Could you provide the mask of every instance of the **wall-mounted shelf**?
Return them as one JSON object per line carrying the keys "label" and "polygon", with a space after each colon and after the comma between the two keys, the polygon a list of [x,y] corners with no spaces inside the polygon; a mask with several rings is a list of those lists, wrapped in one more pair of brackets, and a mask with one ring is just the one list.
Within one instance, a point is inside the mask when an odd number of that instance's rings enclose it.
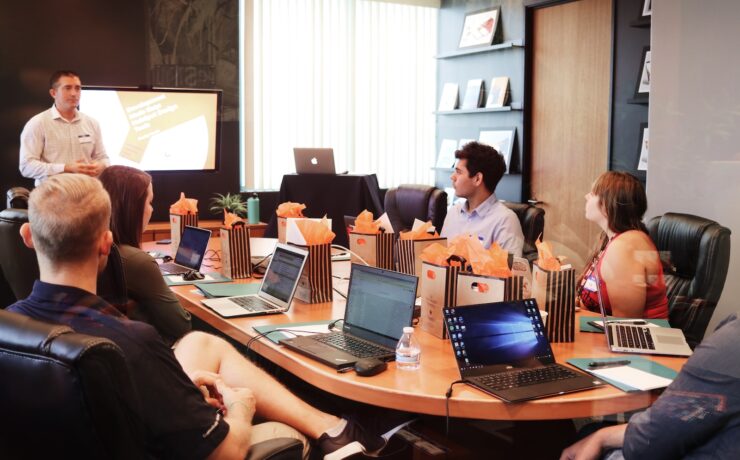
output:
{"label": "wall-mounted shelf", "polygon": [[627,100],[627,103],[632,104],[636,104],[649,105],[649,98],[632,98]]}
{"label": "wall-mounted shelf", "polygon": [[491,108],[460,109],[449,111],[437,111],[433,114],[440,115],[451,115],[466,114],[479,113],[498,112],[502,112],[519,111],[523,109],[523,104],[519,102],[513,102],[510,106]]}
{"label": "wall-mounted shelf", "polygon": [[630,26],[632,27],[641,28],[647,28],[651,27],[651,18],[648,16],[649,17],[637,19],[630,22]]}
{"label": "wall-mounted shelf", "polygon": [[523,40],[519,39],[505,42],[504,43],[483,47],[463,50],[447,53],[440,54],[434,57],[437,59],[446,59],[475,54],[484,53],[516,47],[524,47]]}

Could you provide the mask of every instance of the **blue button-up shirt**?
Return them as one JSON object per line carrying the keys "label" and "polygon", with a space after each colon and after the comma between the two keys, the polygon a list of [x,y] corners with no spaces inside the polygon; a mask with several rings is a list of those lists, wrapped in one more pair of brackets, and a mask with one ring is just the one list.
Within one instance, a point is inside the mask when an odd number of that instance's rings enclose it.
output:
{"label": "blue button-up shirt", "polygon": [[449,209],[443,225],[441,236],[449,239],[462,234],[468,234],[478,238],[485,248],[489,248],[494,241],[501,247],[516,256],[521,256],[524,242],[523,234],[519,220],[515,213],[498,200],[493,192],[490,197],[473,210],[469,211],[467,201],[454,205]]}

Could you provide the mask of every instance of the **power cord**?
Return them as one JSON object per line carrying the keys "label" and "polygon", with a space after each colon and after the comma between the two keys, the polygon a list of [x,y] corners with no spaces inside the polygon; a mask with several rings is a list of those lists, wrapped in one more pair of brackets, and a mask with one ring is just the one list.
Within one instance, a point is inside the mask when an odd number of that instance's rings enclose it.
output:
{"label": "power cord", "polygon": [[464,379],[460,379],[455,381],[451,383],[445,394],[445,408],[446,410],[445,415],[446,429],[445,433],[446,437],[449,437],[449,423],[450,419],[449,410],[449,401],[452,395],[453,391],[453,386],[457,384],[466,383],[468,382]]}
{"label": "power cord", "polygon": [[340,245],[335,244],[331,244],[331,248],[337,249],[345,251],[349,253],[363,263],[364,265],[369,266],[369,265],[364,259],[354,252],[347,248]]}
{"label": "power cord", "polygon": [[265,261],[269,260],[273,253],[271,253],[261,259],[257,262],[252,264],[252,277],[256,279],[263,278],[266,271],[266,267],[260,267]]}

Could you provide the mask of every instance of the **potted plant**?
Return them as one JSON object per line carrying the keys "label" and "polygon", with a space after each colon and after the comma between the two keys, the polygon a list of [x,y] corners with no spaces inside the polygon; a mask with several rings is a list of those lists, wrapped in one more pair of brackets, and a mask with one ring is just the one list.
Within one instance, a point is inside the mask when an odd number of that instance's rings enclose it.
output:
{"label": "potted plant", "polygon": [[225,210],[229,212],[234,213],[241,217],[245,217],[247,210],[246,204],[242,199],[241,195],[237,193],[233,194],[228,193],[224,195],[217,193],[215,195],[211,200],[211,205],[210,210],[215,214],[220,214],[223,218],[223,211]]}

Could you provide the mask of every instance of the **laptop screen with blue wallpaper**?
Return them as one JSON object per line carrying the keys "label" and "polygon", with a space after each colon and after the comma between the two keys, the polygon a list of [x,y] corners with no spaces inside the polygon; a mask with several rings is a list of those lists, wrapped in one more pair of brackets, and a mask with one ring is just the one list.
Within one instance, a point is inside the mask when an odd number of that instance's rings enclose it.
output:
{"label": "laptop screen with blue wallpaper", "polygon": [[487,367],[489,371],[503,370],[515,368],[537,367],[555,362],[535,300],[527,300],[445,309],[445,320],[458,364],[461,372],[473,371]]}

